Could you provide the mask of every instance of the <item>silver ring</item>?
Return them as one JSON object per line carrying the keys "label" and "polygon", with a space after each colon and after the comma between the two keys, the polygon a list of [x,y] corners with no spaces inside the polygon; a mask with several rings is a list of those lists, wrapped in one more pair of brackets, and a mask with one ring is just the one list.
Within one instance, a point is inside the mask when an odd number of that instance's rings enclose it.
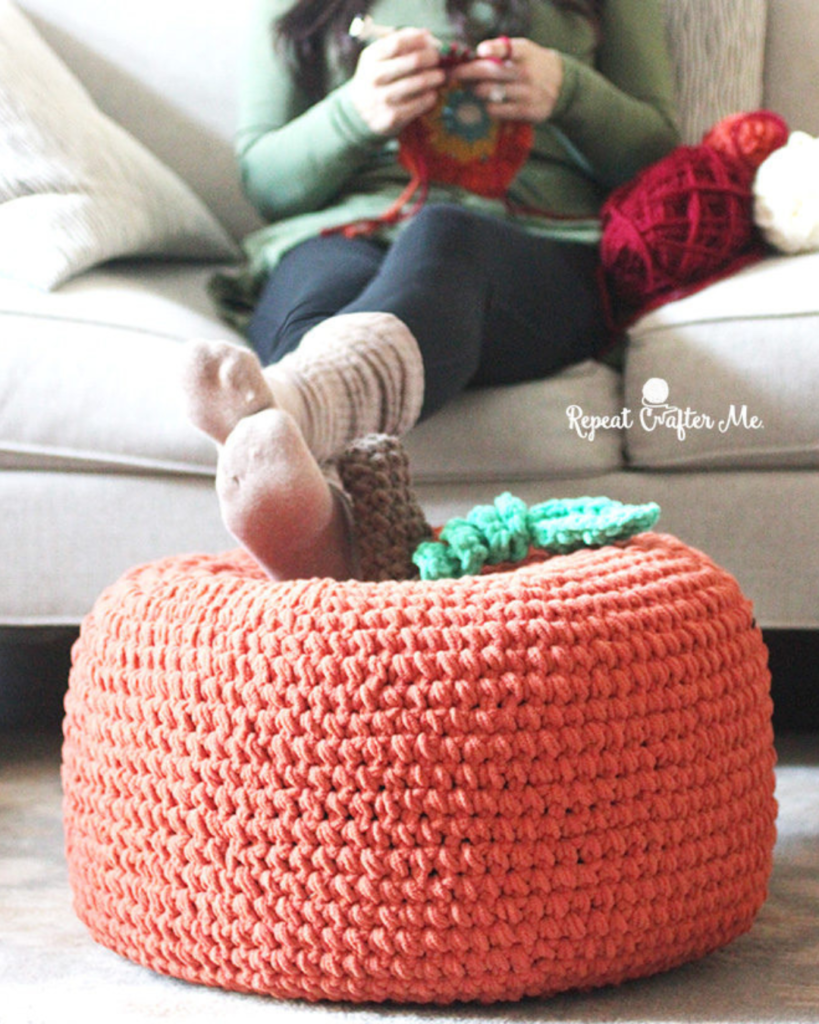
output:
{"label": "silver ring", "polygon": [[501,84],[493,85],[489,95],[490,102],[499,104],[503,104],[507,102],[507,91],[505,86]]}

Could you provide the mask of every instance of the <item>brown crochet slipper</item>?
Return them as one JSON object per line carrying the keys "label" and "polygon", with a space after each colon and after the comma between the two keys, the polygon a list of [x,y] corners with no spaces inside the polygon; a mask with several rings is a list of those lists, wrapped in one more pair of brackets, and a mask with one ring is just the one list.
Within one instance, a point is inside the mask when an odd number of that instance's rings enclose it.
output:
{"label": "brown crochet slipper", "polygon": [[412,561],[412,554],[419,543],[431,536],[431,530],[412,488],[408,457],[398,437],[381,434],[370,434],[351,443],[337,459],[336,467],[342,484],[351,504],[353,538],[358,554],[360,579],[367,581],[399,580],[417,578],[419,572]]}

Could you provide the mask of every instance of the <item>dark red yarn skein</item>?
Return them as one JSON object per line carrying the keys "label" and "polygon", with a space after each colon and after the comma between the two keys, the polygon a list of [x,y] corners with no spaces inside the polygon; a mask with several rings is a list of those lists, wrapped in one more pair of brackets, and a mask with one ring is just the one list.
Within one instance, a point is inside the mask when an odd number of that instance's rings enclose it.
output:
{"label": "dark red yarn skein", "polygon": [[658,302],[682,295],[694,285],[701,285],[724,276],[739,260],[746,261],[754,241],[751,188],[747,171],[739,162],[709,146],[681,146],[610,194],[602,209],[601,259],[613,297],[629,307],[643,310]]}

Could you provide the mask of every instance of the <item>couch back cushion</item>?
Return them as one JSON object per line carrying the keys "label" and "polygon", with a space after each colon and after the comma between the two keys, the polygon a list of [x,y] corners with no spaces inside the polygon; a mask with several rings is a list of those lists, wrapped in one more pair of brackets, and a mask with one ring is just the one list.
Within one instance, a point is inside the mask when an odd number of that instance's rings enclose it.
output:
{"label": "couch back cushion", "polygon": [[[18,0],[45,38],[83,82],[99,105],[187,180],[233,233],[240,235],[257,224],[256,216],[241,194],[232,151],[237,74],[248,10],[255,0],[203,4],[200,0],[143,0],[138,4],[93,0]],[[722,114],[759,105],[763,100],[791,120],[791,126],[819,132],[819,4],[814,0],[666,0],[680,93],[682,126],[686,140],[692,140]]]}
{"label": "couch back cushion", "polygon": [[768,0],[666,0],[669,37],[677,80],[680,127],[684,143],[696,144],[704,134],[720,117],[737,112],[757,109],[762,103],[764,54]]}
{"label": "couch back cushion", "polygon": [[819,4],[814,0],[770,0],[769,6],[765,64],[765,105],[786,117],[792,127],[819,136]]}
{"label": "couch back cushion", "polygon": [[255,214],[242,197],[232,149],[238,57],[251,0],[233,0],[229,3],[204,3],[200,0],[142,0],[138,3],[97,0],[17,0],[46,41],[58,53],[86,87],[100,108],[129,131],[189,183],[229,230],[238,236],[257,224]]}

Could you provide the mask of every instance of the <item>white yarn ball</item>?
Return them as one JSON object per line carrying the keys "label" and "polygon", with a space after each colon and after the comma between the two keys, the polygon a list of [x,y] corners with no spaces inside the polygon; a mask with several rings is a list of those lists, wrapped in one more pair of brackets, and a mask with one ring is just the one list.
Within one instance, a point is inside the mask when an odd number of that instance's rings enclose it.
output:
{"label": "white yarn ball", "polygon": [[819,139],[800,131],[793,131],[786,145],[774,151],[758,168],[753,187],[754,197],[754,221],[768,242],[782,252],[790,254],[819,250]]}

